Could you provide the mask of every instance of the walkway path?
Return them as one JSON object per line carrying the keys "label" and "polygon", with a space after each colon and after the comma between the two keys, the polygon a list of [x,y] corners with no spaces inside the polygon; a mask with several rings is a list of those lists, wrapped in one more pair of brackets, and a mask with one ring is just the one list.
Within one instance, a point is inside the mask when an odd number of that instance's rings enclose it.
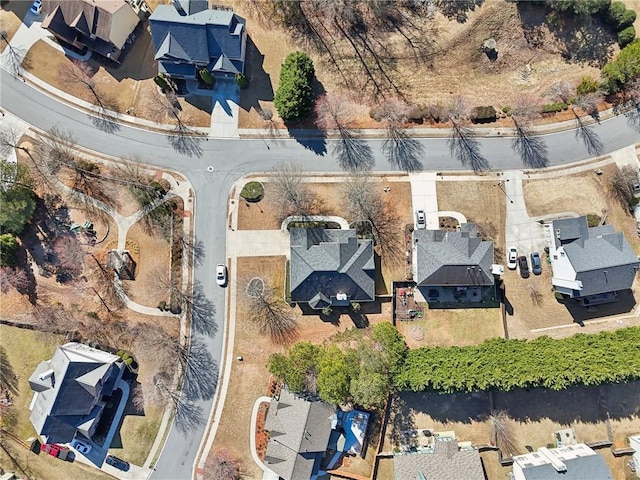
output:
{"label": "walkway path", "polygon": [[264,465],[258,456],[256,448],[256,431],[257,417],[259,408],[262,403],[270,403],[272,399],[267,396],[262,396],[255,400],[252,410],[250,432],[250,445],[251,455],[254,461],[263,471],[263,480],[278,480],[279,476]]}

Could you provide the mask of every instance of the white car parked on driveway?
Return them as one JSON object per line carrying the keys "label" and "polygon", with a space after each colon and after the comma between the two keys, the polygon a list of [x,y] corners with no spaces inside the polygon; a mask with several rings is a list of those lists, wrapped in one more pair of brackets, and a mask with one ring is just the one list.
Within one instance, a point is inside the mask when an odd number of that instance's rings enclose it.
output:
{"label": "white car parked on driveway", "polygon": [[225,265],[223,264],[218,264],[216,268],[216,281],[219,286],[225,286],[227,282],[227,270]]}
{"label": "white car parked on driveway", "polygon": [[517,269],[517,263],[518,253],[516,247],[512,246],[508,248],[507,259],[507,265],[508,269],[513,270]]}

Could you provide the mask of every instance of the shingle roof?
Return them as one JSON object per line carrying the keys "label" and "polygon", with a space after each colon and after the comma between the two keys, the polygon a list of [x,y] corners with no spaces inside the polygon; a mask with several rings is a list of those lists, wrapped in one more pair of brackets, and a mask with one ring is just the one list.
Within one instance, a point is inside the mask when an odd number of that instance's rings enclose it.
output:
{"label": "shingle roof", "polygon": [[582,282],[583,288],[581,292],[582,296],[622,290],[630,288],[636,275],[636,271],[640,263],[636,254],[621,232],[616,232],[612,226],[608,225],[589,228],[587,218],[583,217],[559,220],[552,222],[552,230],[557,247],[562,246],[567,257],[576,273],[576,279]]}
{"label": "shingle roof", "polygon": [[270,404],[265,423],[265,428],[269,433],[270,437],[265,456],[265,464],[278,475],[286,480],[308,479],[317,468],[327,448],[331,431],[331,419],[335,414],[335,407],[326,403],[317,401],[311,402],[283,389],[278,400],[273,399]]}
{"label": "shingle roof", "polygon": [[119,357],[76,343],[69,343],[56,349],[51,360],[40,363],[29,379],[30,387],[38,393],[30,417],[37,432],[47,438],[49,442],[66,442],[71,440],[77,427],[99,417],[102,407],[96,408],[99,396],[111,393],[120,369],[112,366],[119,361]]}
{"label": "shingle roof", "polygon": [[[565,465],[566,470],[562,471],[558,471],[549,461],[528,461],[534,453],[527,454],[513,458],[514,464],[520,467],[526,480],[613,480],[613,476],[603,456],[597,454],[589,449],[591,454],[587,454],[579,449],[584,446],[579,444],[568,447],[574,447],[567,456],[563,456],[562,449],[570,449],[567,447],[562,447],[549,450],[549,454]],[[567,458],[573,455],[575,451],[580,451],[574,458]]]}
{"label": "shingle roof", "polygon": [[227,71],[234,72],[239,62],[242,71],[243,53],[243,45],[246,20],[227,10],[208,9],[189,15],[181,15],[172,5],[159,5],[149,18],[156,59],[165,60],[161,48],[169,33],[185,52],[186,61],[203,65],[207,65],[212,62],[216,64],[222,54],[233,62],[234,69]]}
{"label": "shingle roof", "polygon": [[444,286],[448,285],[467,286],[493,285],[494,279],[491,273],[491,266],[493,262],[493,242],[485,241],[478,237],[475,224],[463,224],[461,230],[454,232],[420,229],[414,231],[414,243],[417,250],[417,270],[416,281],[419,286]]}
{"label": "shingle roof", "polygon": [[459,450],[456,440],[436,440],[434,444],[435,448],[432,453],[403,454],[394,456],[394,470],[395,480],[417,480],[421,478],[437,480],[485,480],[483,469],[478,451],[474,449],[468,450]]}
{"label": "shingle roof", "polygon": [[[372,240],[358,240],[355,230],[341,230],[314,228],[291,228],[290,233],[291,244],[290,279],[291,297],[293,302],[311,302],[315,299],[321,300],[333,297],[340,293],[345,293],[352,301],[372,301],[375,297],[375,266]],[[319,293],[325,297],[318,297]]]}

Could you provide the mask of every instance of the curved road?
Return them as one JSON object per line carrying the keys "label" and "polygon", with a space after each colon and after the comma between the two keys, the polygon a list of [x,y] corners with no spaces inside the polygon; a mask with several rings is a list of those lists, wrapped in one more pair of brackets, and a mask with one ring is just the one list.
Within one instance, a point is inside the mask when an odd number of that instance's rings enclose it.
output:
{"label": "curved road", "polygon": [[[199,140],[200,155],[191,157],[177,152],[169,143],[167,135],[120,124],[113,134],[97,129],[87,113],[59,101],[0,69],[0,106],[34,127],[45,130],[55,125],[62,129],[72,131],[81,147],[121,158],[136,157],[150,164],[177,170],[188,177],[196,192],[197,213],[194,217],[196,235],[206,243],[205,264],[196,270],[195,275],[217,308],[216,315],[220,329],[215,335],[204,337],[211,355],[220,364],[224,334],[224,290],[217,287],[213,279],[215,264],[224,262],[227,201],[228,193],[233,183],[245,173],[268,170],[281,161],[294,161],[310,171],[325,172],[341,170],[331,152],[332,140],[315,139],[301,141],[314,149],[306,148],[296,140],[230,139]],[[152,478],[176,480],[190,479],[196,454],[207,425],[199,425],[185,435],[173,424]],[[542,136],[549,151],[550,166],[564,164],[587,159],[591,156],[573,130]],[[604,152],[610,152],[640,141],[640,133],[630,127],[623,115],[593,126],[604,146]],[[493,169],[503,170],[523,168],[520,158],[511,147],[511,138],[477,138],[481,150]],[[459,170],[463,168],[450,154],[446,138],[417,139],[424,148],[423,169],[428,170]],[[375,170],[388,171],[390,167],[381,152],[382,139],[368,140],[376,161]],[[206,415],[211,411],[213,398],[199,403]]]}

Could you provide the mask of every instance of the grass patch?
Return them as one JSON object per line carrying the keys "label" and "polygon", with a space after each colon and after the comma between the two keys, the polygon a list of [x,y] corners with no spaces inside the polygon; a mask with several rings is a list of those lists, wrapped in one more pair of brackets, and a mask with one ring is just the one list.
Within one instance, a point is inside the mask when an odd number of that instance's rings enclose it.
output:
{"label": "grass patch", "polygon": [[120,448],[110,448],[109,452],[114,455],[136,465],[143,465],[149,453],[158,432],[162,417],[163,411],[161,408],[150,406],[145,407],[144,415],[128,415],[124,416],[119,432],[121,443]]}
{"label": "grass patch", "polygon": [[30,412],[28,408],[32,398],[33,393],[28,384],[28,379],[40,362],[51,358],[57,346],[65,343],[63,336],[22,329],[4,325],[0,325],[0,338],[14,372],[19,377],[18,386],[18,392],[13,398],[13,404],[10,408],[15,420],[12,425],[7,425],[7,430],[23,440],[36,435],[35,431],[29,419]]}

